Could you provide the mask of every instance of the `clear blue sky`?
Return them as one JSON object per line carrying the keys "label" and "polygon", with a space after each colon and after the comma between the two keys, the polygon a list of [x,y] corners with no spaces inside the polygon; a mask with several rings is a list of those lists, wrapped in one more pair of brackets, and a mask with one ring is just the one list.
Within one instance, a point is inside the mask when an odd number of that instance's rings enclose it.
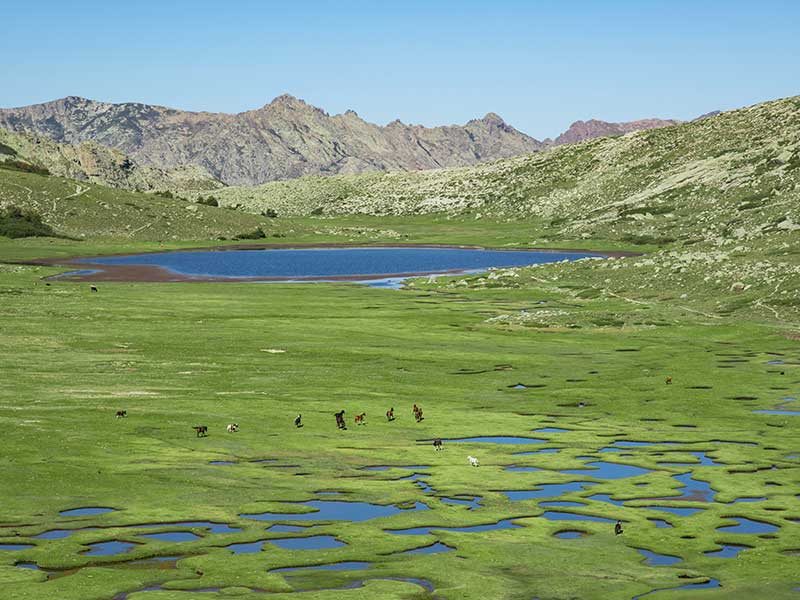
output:
{"label": "clear blue sky", "polygon": [[281,93],[291,93],[334,114],[353,108],[365,119],[382,124],[398,118],[407,123],[438,124],[461,123],[493,110],[519,129],[539,138],[555,135],[577,119],[629,120],[647,117],[692,118],[709,110],[734,108],[764,100],[800,94],[800,3],[795,0],[725,1],[708,0],[486,1],[281,1],[193,0],[73,1],[30,0],[4,3],[0,20],[0,107],[19,106],[74,95],[115,102],[137,101],[193,110],[235,112],[259,107]]}

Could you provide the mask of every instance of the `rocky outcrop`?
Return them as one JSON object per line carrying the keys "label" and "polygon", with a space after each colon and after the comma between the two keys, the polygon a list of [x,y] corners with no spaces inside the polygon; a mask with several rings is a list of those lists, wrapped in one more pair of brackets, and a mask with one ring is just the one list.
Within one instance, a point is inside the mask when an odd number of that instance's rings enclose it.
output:
{"label": "rocky outcrop", "polygon": [[169,169],[189,165],[200,167],[227,184],[249,185],[310,175],[349,174],[371,171],[417,170],[472,165],[480,162],[533,152],[542,148],[542,143],[518,131],[492,113],[461,126],[424,127],[395,121],[384,127],[363,121],[353,110],[333,116],[290,95],[283,95],[261,108],[237,114],[190,112],[136,103],[113,104],[72,97],[22,108],[0,109],[0,126],[16,132],[36,132],[60,143],[77,144],[92,142],[118,150],[143,165]]}

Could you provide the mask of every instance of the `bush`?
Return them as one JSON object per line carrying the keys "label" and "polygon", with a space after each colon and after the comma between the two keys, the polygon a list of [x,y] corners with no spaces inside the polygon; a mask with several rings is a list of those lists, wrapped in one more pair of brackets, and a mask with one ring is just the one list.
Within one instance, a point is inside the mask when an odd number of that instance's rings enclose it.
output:
{"label": "bush", "polygon": [[0,154],[12,156],[16,156],[17,152],[12,148],[4,144],[0,143]]}
{"label": "bush", "polygon": [[261,239],[266,238],[266,233],[260,228],[254,229],[254,231],[237,235],[234,239],[237,240],[248,240]]}
{"label": "bush", "polygon": [[272,208],[268,208],[260,214],[263,216],[269,218],[276,218],[278,217],[278,213],[273,209]]}
{"label": "bush", "polygon": [[171,191],[167,190],[165,191],[156,191],[155,194],[157,196],[169,199],[173,199],[174,197]]}
{"label": "bush", "polygon": [[196,203],[207,206],[218,207],[219,205],[218,199],[213,196],[209,196],[208,198],[199,197]]}
{"label": "bush", "polygon": [[41,216],[34,211],[22,209],[15,206],[10,206],[0,211],[0,236],[12,238],[39,237],[59,237],[50,226],[42,222]]}

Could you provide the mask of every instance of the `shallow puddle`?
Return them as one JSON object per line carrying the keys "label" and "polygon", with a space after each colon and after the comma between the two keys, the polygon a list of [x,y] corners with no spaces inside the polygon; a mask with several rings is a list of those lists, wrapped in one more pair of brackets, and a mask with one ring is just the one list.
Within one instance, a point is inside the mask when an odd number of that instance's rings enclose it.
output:
{"label": "shallow puddle", "polygon": [[567,530],[563,531],[560,531],[554,534],[556,538],[565,539],[574,539],[589,536],[588,532],[581,531],[577,530]]}
{"label": "shallow puddle", "polygon": [[29,549],[35,546],[31,544],[0,544],[0,551],[17,551]]}
{"label": "shallow puddle", "polygon": [[116,511],[118,509],[105,507],[83,507],[81,508],[71,509],[59,512],[59,516],[63,517],[80,516],[87,516],[98,515]]}
{"label": "shallow puddle", "polygon": [[686,453],[695,457],[698,461],[694,462],[683,462],[679,461],[671,462],[658,462],[658,466],[677,466],[677,467],[690,465],[709,466],[724,466],[726,463],[720,463],[715,461],[706,454],[706,452],[700,451],[695,451]]}
{"label": "shallow puddle", "polygon": [[193,527],[209,529],[212,533],[220,534],[241,532],[241,528],[228,525],[228,524],[205,521],[184,521],[180,522],[170,522],[141,525],[136,525],[131,527],[144,528],[179,527]]}
{"label": "shallow puddle", "polygon": [[800,416],[800,411],[780,410],[754,410],[751,412],[758,414],[776,415],[783,416]]}
{"label": "shallow puddle", "polygon": [[544,449],[533,451],[527,451],[519,452],[512,454],[515,456],[529,455],[548,454],[554,454],[560,452],[561,448],[544,448]]}
{"label": "shallow puddle", "polygon": [[593,500],[608,503],[617,506],[623,506],[625,501],[616,500],[612,499],[609,494],[594,494],[586,499]]}
{"label": "shallow puddle", "polygon": [[547,511],[539,516],[547,519],[556,521],[565,520],[571,520],[586,521],[610,523],[615,523],[615,520],[606,518],[567,512],[555,511]]}
{"label": "shallow puddle", "polygon": [[263,540],[255,542],[233,544],[223,547],[229,550],[235,554],[239,554],[254,553],[261,551],[266,541]]}
{"label": "shallow puddle", "polygon": [[[381,505],[362,502],[329,501],[319,500],[314,500],[301,503],[291,503],[296,506],[305,506],[317,509],[313,512],[305,513],[269,513],[241,514],[240,517],[249,519],[273,521],[325,520],[345,520],[353,522],[362,521],[394,515],[404,511],[393,505]],[[405,509],[409,511],[429,510],[427,505],[418,502],[413,509]]]}
{"label": "shallow puddle", "polygon": [[668,566],[676,564],[683,560],[679,557],[660,554],[644,549],[637,549],[637,551],[645,557],[645,564],[652,566]]}
{"label": "shallow puddle", "polygon": [[172,542],[187,542],[199,540],[201,537],[190,532],[173,531],[171,532],[165,532],[149,534],[140,534],[139,537],[161,541]]}
{"label": "shallow puddle", "polygon": [[586,507],[585,503],[570,501],[546,501],[544,502],[540,502],[538,506],[542,507]]}
{"label": "shallow puddle", "polygon": [[664,591],[669,591],[707,589],[716,588],[720,587],[719,580],[712,578],[705,582],[699,583],[692,583],[680,586],[669,588],[664,588],[651,591],[634,597],[632,600],[638,600],[651,594]]}
{"label": "shallow puddle", "polygon": [[767,500],[767,497],[741,497],[735,499],[729,504],[734,503],[748,503],[761,502]]}
{"label": "shallow puddle", "polygon": [[705,556],[719,558],[734,558],[741,552],[752,548],[751,546],[730,544],[719,544],[723,547],[717,551],[709,551],[704,553]]}
{"label": "shallow puddle", "polygon": [[677,507],[656,505],[640,507],[637,508],[643,508],[668,512],[680,516],[690,516],[704,510],[700,508],[693,508]]}
{"label": "shallow puddle", "polygon": [[582,475],[600,479],[612,480],[633,477],[653,472],[653,470],[645,468],[602,461],[588,462],[586,466],[592,469],[575,469],[559,471],[563,474],[578,475]]}
{"label": "shallow puddle", "polygon": [[707,482],[694,479],[691,472],[678,475],[672,475],[674,479],[682,484],[682,495],[674,497],[670,496],[664,499],[674,500],[704,502],[711,502],[714,498],[715,492]]}
{"label": "shallow puddle", "polygon": [[649,518],[647,519],[652,522],[657,525],[655,526],[658,528],[672,528],[673,526],[668,522],[662,519],[653,518]]}
{"label": "shallow puddle", "polygon": [[401,554],[430,554],[448,552],[456,549],[440,542],[433,543],[434,544],[418,548],[416,548],[402,552]]}
{"label": "shallow puddle", "polygon": [[386,529],[384,531],[391,534],[404,535],[427,535],[434,531],[439,531],[460,532],[469,533],[498,530],[519,528],[520,526],[513,523],[511,519],[507,519],[496,523],[481,525],[459,527],[433,526],[418,527],[398,530]]}
{"label": "shallow puddle", "polygon": [[526,490],[513,490],[501,491],[510,501],[517,501],[540,498],[554,498],[570,492],[583,491],[587,486],[596,485],[594,482],[577,481],[579,482],[571,482],[560,484],[543,484],[535,486],[538,489]]}
{"label": "shallow puddle", "polygon": [[547,427],[543,428],[532,430],[533,433],[560,433],[572,431],[570,430],[561,428],[551,427]]}
{"label": "shallow puddle", "polygon": [[457,505],[468,506],[470,510],[479,509],[480,507],[479,503],[482,498],[481,496],[476,496],[467,498],[449,497],[445,497],[441,498],[441,502],[448,504],[453,504]]}
{"label": "shallow puddle", "polygon": [[369,568],[372,563],[359,561],[347,561],[349,562],[330,563],[328,564],[309,566],[290,567],[275,569],[268,572],[272,573],[282,573],[299,571],[312,570],[361,570]]}
{"label": "shallow puddle", "polygon": [[291,550],[316,550],[338,548],[347,545],[340,541],[333,536],[329,535],[319,535],[317,536],[290,538],[269,539],[269,542],[278,546],[281,548]]}
{"label": "shallow puddle", "polygon": [[747,534],[760,534],[773,533],[778,531],[779,527],[768,523],[749,519],[742,517],[725,517],[726,520],[731,520],[737,522],[737,525],[731,525],[718,527],[717,531],[724,533]]}
{"label": "shallow puddle", "polygon": [[464,442],[475,443],[514,444],[535,444],[548,442],[544,439],[528,437],[502,436],[478,436],[480,437],[460,438],[442,440],[451,443],[460,443]]}
{"label": "shallow puddle", "polygon": [[211,461],[207,464],[217,466],[222,466],[233,465],[238,464],[234,461]]}
{"label": "shallow puddle", "polygon": [[115,541],[109,541],[107,542],[102,542],[89,545],[89,550],[82,552],[83,555],[88,556],[112,556],[126,553],[138,545],[134,543]]}
{"label": "shallow puddle", "polygon": [[265,531],[274,532],[288,533],[305,531],[310,527],[297,526],[287,525],[282,525],[274,525],[265,529],[267,530]]}
{"label": "shallow puddle", "polygon": [[69,530],[61,529],[49,530],[32,537],[38,539],[47,539],[45,540],[63,539],[80,532],[97,530],[100,528],[94,527],[89,527],[85,528],[73,529]]}

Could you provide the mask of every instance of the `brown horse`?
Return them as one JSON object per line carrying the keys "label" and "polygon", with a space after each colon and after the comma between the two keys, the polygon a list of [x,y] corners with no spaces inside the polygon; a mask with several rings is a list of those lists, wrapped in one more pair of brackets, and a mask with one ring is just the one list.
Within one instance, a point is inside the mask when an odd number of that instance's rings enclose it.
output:
{"label": "brown horse", "polygon": [[394,414],[394,410],[392,406],[386,413],[387,421],[392,421],[395,419]]}
{"label": "brown horse", "polygon": [[357,425],[361,425],[365,424],[365,421],[366,413],[362,413],[360,414],[355,416],[354,421],[356,426]]}
{"label": "brown horse", "polygon": [[119,410],[117,411],[116,412],[116,418],[123,418],[127,417],[127,411],[125,410]]}
{"label": "brown horse", "polygon": [[203,425],[199,425],[201,426],[193,426],[193,428],[196,432],[196,436],[199,437],[203,437],[207,436],[208,427]]}

